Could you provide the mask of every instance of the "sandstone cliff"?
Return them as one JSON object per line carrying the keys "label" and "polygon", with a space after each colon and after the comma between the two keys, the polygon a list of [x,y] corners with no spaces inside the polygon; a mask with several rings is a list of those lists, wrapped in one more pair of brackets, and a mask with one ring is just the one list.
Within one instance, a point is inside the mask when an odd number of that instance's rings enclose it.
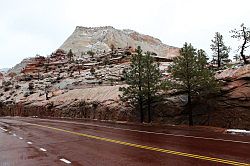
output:
{"label": "sandstone cliff", "polygon": [[174,47],[163,44],[160,40],[150,36],[141,34],[135,31],[131,30],[119,30],[114,28],[110,26],[102,27],[94,27],[90,28],[77,26],[75,30],[69,38],[64,42],[60,48],[66,51],[72,50],[76,55],[80,55],[85,53],[90,50],[95,52],[102,51],[110,51],[112,44],[117,48],[121,48],[130,47],[135,48],[140,45],[144,51],[148,51],[153,52],[160,56],[171,58],[179,55],[179,48]]}
{"label": "sandstone cliff", "polygon": [[[133,48],[127,48],[140,45],[144,51],[150,51],[155,53],[159,56],[152,55],[159,64],[160,69],[165,76],[168,76],[167,69],[171,62],[171,57],[178,56],[178,48],[171,47],[161,43],[158,39],[129,30],[117,30],[112,27],[105,27],[91,28],[77,27],[74,33],[65,42],[62,47],[47,57],[38,56],[24,60],[13,68],[6,74],[0,75],[0,116],[13,115],[24,116],[55,117],[87,118],[92,119],[120,121],[138,121],[138,113],[129,107],[129,103],[121,102],[119,97],[120,93],[119,88],[126,85],[122,74],[128,67],[130,62],[130,58],[135,55]],[[211,96],[201,101],[195,101],[193,106],[194,122],[197,125],[207,125],[231,128],[237,128],[250,129],[250,65],[235,64],[230,68],[217,73],[216,78],[222,82],[221,92],[215,96]],[[175,124],[188,124],[188,116],[186,108],[187,98],[186,94],[166,94],[164,101],[153,105],[154,110],[152,114],[154,123]],[[66,50],[72,49],[74,53],[81,54],[77,56],[68,57]],[[85,54],[88,49],[97,52],[93,56]],[[115,46],[114,52],[109,49],[111,45]]]}

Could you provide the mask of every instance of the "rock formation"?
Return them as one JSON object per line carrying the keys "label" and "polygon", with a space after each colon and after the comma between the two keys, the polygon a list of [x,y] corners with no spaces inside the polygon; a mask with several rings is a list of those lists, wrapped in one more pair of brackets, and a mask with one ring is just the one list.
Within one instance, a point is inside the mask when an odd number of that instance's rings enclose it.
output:
{"label": "rock formation", "polygon": [[[40,116],[89,118],[103,120],[108,120],[137,121],[137,113],[130,108],[128,103],[121,102],[119,96],[122,92],[118,91],[120,87],[126,86],[122,73],[128,68],[131,56],[135,56],[134,48],[139,44],[144,51],[150,51],[154,53],[153,57],[160,63],[160,69],[166,77],[168,76],[167,69],[171,63],[171,58],[178,55],[178,48],[168,46],[161,43],[158,39],[129,30],[117,30],[112,27],[105,27],[91,28],[77,27],[73,34],[70,36],[62,46],[48,57],[38,56],[24,60],[13,68],[6,74],[0,75],[0,115]],[[250,65],[242,66],[238,63],[237,66],[221,71],[216,74],[216,78],[222,82],[221,87],[221,92],[215,96],[208,97],[204,100],[194,101],[193,109],[194,111],[194,123],[197,125],[208,125],[232,128],[237,128],[250,129]],[[153,121],[157,123],[180,124],[188,124],[188,117],[186,109],[187,99],[186,94],[167,94],[163,102],[154,104]],[[69,49],[78,55],[71,57],[66,56]],[[86,53],[91,49],[94,53]]]}
{"label": "rock formation", "polygon": [[233,128],[231,127],[238,128],[245,128],[250,129],[250,65],[246,65],[235,69],[227,69],[225,70],[221,73],[216,75],[217,79],[222,80],[221,96],[219,96],[215,99],[213,100],[216,105],[215,109],[219,111],[213,113],[213,115],[224,120],[214,121],[214,125],[223,125],[224,127]]}
{"label": "rock formation", "polygon": [[112,44],[115,48],[119,48],[132,47],[134,50],[137,46],[141,46],[143,51],[149,51],[155,53],[159,56],[168,57],[166,58],[171,58],[175,57],[179,55],[179,48],[174,47],[163,44],[160,40],[150,36],[141,34],[132,30],[119,30],[114,28],[110,26],[102,27],[96,27],[90,28],[77,26],[75,30],[72,34],[63,44],[60,48],[66,51],[72,50],[76,55],[80,55],[85,53],[90,50],[95,52],[102,51],[100,52],[106,51],[110,51]]}
{"label": "rock formation", "polygon": [[[206,125],[217,126],[227,128],[235,128],[250,129],[250,65],[245,65],[235,69],[230,68],[220,72],[216,74],[216,78],[221,81],[221,89],[220,93],[215,96],[213,95],[207,98],[202,100],[198,100],[194,101],[193,110],[194,123],[197,125]],[[174,96],[167,98],[166,102],[162,105],[156,106],[155,117],[158,122],[178,124],[188,124],[188,115],[186,111],[187,97],[184,95],[174,95]]]}

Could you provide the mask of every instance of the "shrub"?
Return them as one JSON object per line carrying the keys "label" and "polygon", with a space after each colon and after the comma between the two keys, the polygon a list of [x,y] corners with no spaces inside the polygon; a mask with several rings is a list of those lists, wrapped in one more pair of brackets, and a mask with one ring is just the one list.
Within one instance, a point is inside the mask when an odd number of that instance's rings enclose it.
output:
{"label": "shrub", "polygon": [[29,83],[28,88],[29,90],[33,90],[34,88],[34,83],[30,82],[32,83]]}

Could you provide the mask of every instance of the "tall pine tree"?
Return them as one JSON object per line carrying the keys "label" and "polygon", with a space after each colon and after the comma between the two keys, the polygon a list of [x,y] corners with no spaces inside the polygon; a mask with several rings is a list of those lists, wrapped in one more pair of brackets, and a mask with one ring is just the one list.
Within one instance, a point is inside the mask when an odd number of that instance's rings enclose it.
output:
{"label": "tall pine tree", "polygon": [[202,50],[195,51],[197,50],[190,44],[185,43],[183,47],[180,51],[180,56],[176,57],[174,60],[172,65],[170,66],[169,71],[171,74],[172,78],[171,83],[171,87],[180,91],[186,92],[188,99],[187,107],[188,109],[189,121],[189,125],[193,125],[193,115],[192,106],[193,98],[196,97],[200,97],[205,96],[210,93],[216,90],[217,90],[218,85],[216,81],[215,80],[213,73],[209,70],[206,68],[207,60],[205,52]]}
{"label": "tall pine tree", "polygon": [[222,64],[226,62],[228,59],[229,54],[230,50],[230,47],[225,46],[223,39],[223,36],[218,32],[216,32],[215,35],[214,40],[210,40],[212,41],[211,48],[212,52],[213,50],[213,58],[215,61],[217,65],[218,69],[220,68]]}
{"label": "tall pine tree", "polygon": [[147,108],[147,118],[148,118],[147,122],[151,122],[152,121],[151,112],[152,104],[155,100],[157,97],[157,92],[160,90],[161,86],[161,74],[157,63],[155,63],[153,57],[151,57],[150,53],[143,55],[140,47],[138,47],[136,51],[138,55],[134,55],[131,60],[131,64],[129,70],[125,72],[124,71],[124,76],[126,83],[130,86],[122,88],[121,89],[122,93],[123,91],[122,100],[129,101],[130,101],[135,108],[139,109],[140,113],[140,118],[141,124],[144,120],[144,116],[145,117],[143,108],[144,102]]}
{"label": "tall pine tree", "polygon": [[131,60],[131,63],[130,68],[128,71],[124,72],[124,76],[126,83],[130,86],[121,88],[121,90],[123,93],[122,100],[124,101],[128,101],[137,109],[139,109],[140,115],[140,121],[142,124],[144,120],[143,103],[144,99],[143,88],[142,90],[143,84],[143,57],[141,47],[138,46],[138,47],[136,50],[137,55],[134,55]]}
{"label": "tall pine tree", "polygon": [[151,111],[152,103],[156,100],[154,99],[158,98],[157,93],[161,88],[161,79],[162,75],[159,68],[159,64],[154,62],[154,58],[151,56],[150,52],[147,52],[145,56],[144,58],[143,56],[143,64],[144,68],[143,79],[144,84],[143,87],[143,91],[145,95],[145,97],[147,108],[147,112],[148,122],[149,124],[152,120],[151,115]]}

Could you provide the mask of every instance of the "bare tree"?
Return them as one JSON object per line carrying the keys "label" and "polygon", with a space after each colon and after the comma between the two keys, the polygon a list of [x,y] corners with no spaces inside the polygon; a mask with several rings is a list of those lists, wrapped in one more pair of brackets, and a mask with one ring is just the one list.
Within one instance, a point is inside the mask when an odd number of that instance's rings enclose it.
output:
{"label": "bare tree", "polygon": [[250,29],[245,26],[243,22],[240,27],[242,28],[238,30],[237,29],[231,30],[230,33],[234,34],[230,37],[235,38],[239,40],[241,40],[244,42],[239,46],[238,51],[240,51],[240,55],[242,58],[245,64],[246,64],[250,63],[248,62],[246,57],[244,53],[246,49],[250,46]]}

